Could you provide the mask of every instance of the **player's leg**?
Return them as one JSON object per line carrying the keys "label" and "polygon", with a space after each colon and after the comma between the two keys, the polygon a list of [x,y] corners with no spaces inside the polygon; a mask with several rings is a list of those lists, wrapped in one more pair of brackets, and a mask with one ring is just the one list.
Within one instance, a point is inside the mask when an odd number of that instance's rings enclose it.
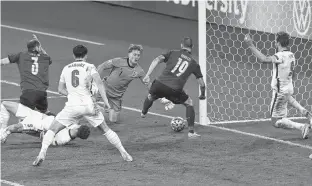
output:
{"label": "player's leg", "polygon": [[21,104],[16,102],[4,101],[1,104],[1,123],[3,128],[5,128],[10,117],[10,113],[11,113],[17,117],[18,119],[24,118],[30,115],[32,111],[31,109]]}
{"label": "player's leg", "polygon": [[301,131],[302,133],[302,137],[305,139],[307,136],[309,132],[309,126],[305,124],[295,122],[288,119],[287,118],[287,112],[288,112],[287,108],[289,97],[291,95],[287,94],[279,93],[275,93],[273,101],[271,110],[272,116],[272,121],[274,126],[278,128],[291,129],[296,129]]}
{"label": "player's leg", "polygon": [[85,119],[93,126],[99,129],[112,145],[116,147],[118,149],[122,156],[125,161],[132,161],[133,159],[128,153],[123,146],[119,137],[115,132],[108,127],[106,123],[103,115],[101,112],[97,112],[95,115],[91,116],[84,116]]}
{"label": "player's leg", "polygon": [[311,126],[312,124],[312,116],[311,112],[310,112],[304,108],[304,107],[300,105],[300,103],[295,100],[292,96],[289,96],[288,101],[288,103],[298,110],[299,110],[302,115],[303,115],[309,120],[310,124]]}
{"label": "player's leg", "polygon": [[33,163],[34,166],[38,166],[44,161],[46,154],[47,150],[52,143],[57,133],[66,127],[70,126],[70,125],[78,123],[77,119],[85,108],[84,106],[80,106],[70,107],[65,106],[63,110],[56,116],[48,131],[45,134],[42,141],[42,146],[39,154],[36,159]]}
{"label": "player's leg", "polygon": [[1,129],[5,128],[6,127],[7,127],[9,119],[10,119],[10,114],[5,106],[6,101],[2,102],[1,101],[0,119]]}
{"label": "player's leg", "polygon": [[111,107],[111,108],[108,113],[109,117],[109,121],[113,123],[115,123],[119,121],[120,117],[120,113],[122,106],[122,98],[109,98],[108,100]]}
{"label": "player's leg", "polygon": [[148,111],[152,106],[154,101],[165,96],[161,95],[166,91],[164,86],[159,82],[155,80],[154,80],[150,88],[149,93],[144,102],[143,107],[141,114],[141,117],[145,117],[148,112]]}

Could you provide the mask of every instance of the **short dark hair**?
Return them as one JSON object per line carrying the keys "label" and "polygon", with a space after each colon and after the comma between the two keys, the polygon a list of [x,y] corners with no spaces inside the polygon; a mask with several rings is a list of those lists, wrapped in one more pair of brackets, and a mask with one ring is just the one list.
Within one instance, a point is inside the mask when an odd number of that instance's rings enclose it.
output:
{"label": "short dark hair", "polygon": [[78,132],[77,136],[82,139],[87,139],[89,137],[90,133],[90,128],[89,127],[85,125],[81,125],[78,130]]}
{"label": "short dark hair", "polygon": [[35,50],[34,51],[35,47],[40,46],[40,44],[38,40],[37,39],[33,39],[27,42],[27,48],[29,52],[34,52]]}
{"label": "short dark hair", "polygon": [[141,52],[142,53],[143,52],[143,48],[142,45],[130,44],[129,48],[128,49],[128,53],[130,53],[135,50],[137,50]]}
{"label": "short dark hair", "polygon": [[190,37],[186,37],[182,39],[181,44],[184,46],[182,47],[191,48],[193,47],[193,42],[191,38]]}
{"label": "short dark hair", "polygon": [[82,58],[86,56],[88,52],[88,50],[85,46],[81,45],[78,45],[73,48],[73,53],[76,58]]}
{"label": "short dark hair", "polygon": [[287,47],[289,45],[290,41],[290,35],[288,33],[284,32],[278,32],[277,35],[276,42],[281,43],[279,44],[283,47]]}

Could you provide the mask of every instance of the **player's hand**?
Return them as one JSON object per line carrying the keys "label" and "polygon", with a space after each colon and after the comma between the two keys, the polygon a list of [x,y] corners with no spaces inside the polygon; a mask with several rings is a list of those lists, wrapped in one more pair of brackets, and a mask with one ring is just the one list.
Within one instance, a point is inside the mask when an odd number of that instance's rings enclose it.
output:
{"label": "player's hand", "polygon": [[246,34],[244,40],[247,44],[248,46],[252,46],[253,44],[253,40],[249,34]]}
{"label": "player's hand", "polygon": [[143,79],[143,81],[145,84],[149,84],[150,80],[150,77],[149,76],[145,76]]}
{"label": "player's hand", "polygon": [[205,100],[206,98],[206,96],[204,95],[200,95],[199,98],[201,100]]}

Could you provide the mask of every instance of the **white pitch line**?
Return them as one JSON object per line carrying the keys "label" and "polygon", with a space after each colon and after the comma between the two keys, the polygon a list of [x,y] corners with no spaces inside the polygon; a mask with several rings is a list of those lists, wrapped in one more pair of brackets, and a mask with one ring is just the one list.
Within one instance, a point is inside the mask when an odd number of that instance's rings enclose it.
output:
{"label": "white pitch line", "polygon": [[[217,129],[231,132],[244,135],[262,139],[274,141],[279,143],[286,144],[291,146],[295,146],[307,149],[312,150],[312,146],[295,143],[288,141],[278,139],[260,135],[252,133],[245,132],[233,129],[222,127],[215,125],[212,124],[208,125],[203,125],[205,126]],[[166,118],[171,119],[174,117],[172,116],[161,114],[150,112],[148,114]],[[135,108],[127,107],[123,106],[124,109],[133,111],[137,112],[141,112],[141,110]],[[19,86],[19,84],[12,82],[1,80],[2,83],[7,83],[12,85]],[[57,92],[51,91],[49,92],[53,94],[58,94]],[[196,122],[194,123],[198,124],[200,123]],[[102,103],[104,102],[99,102]],[[255,121],[257,120],[252,120]]]}
{"label": "white pitch line", "polygon": [[96,42],[85,40],[80,39],[76,38],[70,37],[54,34],[49,33],[45,32],[37,31],[23,28],[11,26],[9,25],[5,25],[1,24],[1,27],[17,30],[22,31],[38,34],[54,37],[61,38],[69,40],[77,41],[87,43],[101,46],[105,45],[105,44],[97,42]]}
{"label": "white pitch line", "polygon": [[6,184],[14,186],[25,186],[18,183],[5,180],[1,179],[0,182]]}

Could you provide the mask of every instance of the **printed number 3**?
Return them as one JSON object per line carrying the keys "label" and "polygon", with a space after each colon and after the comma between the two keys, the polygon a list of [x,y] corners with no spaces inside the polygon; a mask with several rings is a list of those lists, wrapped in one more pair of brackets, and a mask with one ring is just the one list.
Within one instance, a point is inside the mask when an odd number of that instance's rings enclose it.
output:
{"label": "printed number 3", "polygon": [[179,73],[176,74],[177,77],[181,76],[186,70],[189,64],[189,62],[187,61],[183,61],[183,63],[181,58],[179,58],[177,63],[173,69],[170,71],[173,73],[175,73],[178,68]]}
{"label": "printed number 3", "polygon": [[77,87],[79,84],[79,79],[78,74],[79,76],[79,71],[77,70],[73,70],[72,73],[72,79],[71,83],[72,81],[72,86],[75,87]]}
{"label": "printed number 3", "polygon": [[38,57],[31,57],[32,61],[33,59],[32,69],[31,70],[33,75],[37,75],[38,73],[39,66],[38,61]]}

